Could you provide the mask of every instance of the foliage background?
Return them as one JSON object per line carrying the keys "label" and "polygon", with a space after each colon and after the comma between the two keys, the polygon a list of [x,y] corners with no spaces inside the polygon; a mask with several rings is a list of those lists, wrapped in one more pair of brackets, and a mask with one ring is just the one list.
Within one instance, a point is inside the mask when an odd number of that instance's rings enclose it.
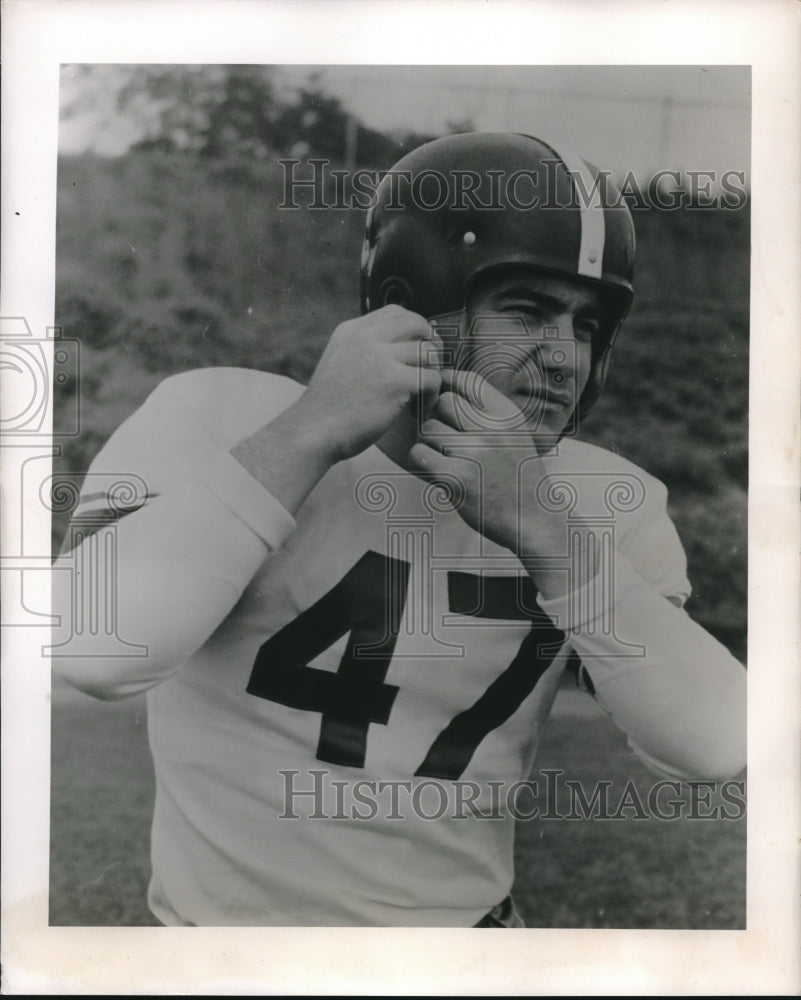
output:
{"label": "foliage background", "polygon": [[[333,327],[358,312],[358,260],[365,213],[358,211],[278,211],[283,194],[282,156],[324,155],[336,166],[359,164],[384,169],[426,137],[411,133],[387,135],[363,126],[312,81],[288,95],[278,93],[264,74],[243,70],[201,76],[190,70],[133,74],[115,112],[132,114],[148,94],[145,136],[123,156],[111,158],[89,154],[62,156],[58,167],[57,323],[81,344],[80,378],[56,387],[56,424],[79,392],[82,429],[55,460],[56,471],[84,472],[102,443],[166,375],[208,365],[242,365],[307,379]],[[626,456],[664,481],[670,490],[670,509],[686,547],[694,593],[687,610],[744,661],[746,652],[746,582],[749,212],[690,208],[672,211],[635,210],[638,249],[635,304],[619,342],[605,394],[582,429],[582,437]],[[600,831],[594,824],[569,824],[557,835],[527,823],[518,836],[519,897],[529,922],[546,926],[744,926],[744,822],[717,824],[661,824],[661,829]],[[55,923],[148,923],[143,901],[152,777],[142,736],[143,705],[97,706],[58,690],[54,708],[51,920]],[[547,732],[542,754],[587,780],[600,776],[598,757],[614,761],[612,777],[639,773],[624,743],[605,719],[579,712],[556,717]],[[66,523],[54,517],[54,545],[58,546]]]}

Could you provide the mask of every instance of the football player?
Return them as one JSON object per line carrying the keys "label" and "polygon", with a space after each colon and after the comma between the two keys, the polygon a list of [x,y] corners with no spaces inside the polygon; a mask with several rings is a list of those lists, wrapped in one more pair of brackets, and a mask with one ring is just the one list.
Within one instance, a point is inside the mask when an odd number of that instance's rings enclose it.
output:
{"label": "football player", "polygon": [[[530,774],[538,738],[569,663],[648,765],[673,778],[727,779],[744,767],[745,671],[725,649],[681,610],[690,592],[683,549],[667,513],[663,484],[617,455],[575,440],[575,430],[601,392],[613,344],[631,302],[635,230],[626,205],[592,165],[531,136],[476,133],[442,138],[409,153],[382,183],[369,215],[362,257],[362,315],[336,327],[308,386],[261,371],[226,368],[200,370],[168,378],[113,436],[95,461],[56,573],[56,598],[66,624],[79,612],[98,552],[114,552],[119,578],[97,577],[116,602],[115,632],[147,655],[107,655],[103,630],[72,657],[67,634],[55,667],[72,685],[103,699],[147,692],[149,736],[157,775],[149,906],[164,925],[351,925],[520,926],[511,899],[515,785]],[[147,487],[121,505],[112,488],[97,489],[105,473],[110,484],[128,474]]]}

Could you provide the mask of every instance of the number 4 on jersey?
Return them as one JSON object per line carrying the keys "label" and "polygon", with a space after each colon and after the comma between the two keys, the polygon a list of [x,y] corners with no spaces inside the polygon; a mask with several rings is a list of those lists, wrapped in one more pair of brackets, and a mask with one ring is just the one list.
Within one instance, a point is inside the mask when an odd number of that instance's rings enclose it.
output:
{"label": "number 4 on jersey", "polygon": [[[331,591],[264,643],[258,653],[247,688],[248,693],[294,708],[322,713],[316,758],[326,762],[355,767],[364,767],[369,723],[387,724],[399,688],[384,682],[394,649],[406,598],[409,564],[368,551]],[[336,673],[307,666],[309,662],[350,631],[348,643]]]}

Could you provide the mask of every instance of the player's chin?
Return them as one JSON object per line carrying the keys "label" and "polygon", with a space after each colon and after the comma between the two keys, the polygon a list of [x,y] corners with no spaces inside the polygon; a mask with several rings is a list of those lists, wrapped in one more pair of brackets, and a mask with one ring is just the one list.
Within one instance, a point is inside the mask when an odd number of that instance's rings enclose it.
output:
{"label": "player's chin", "polygon": [[548,406],[530,414],[526,414],[525,427],[535,441],[539,442],[547,439],[556,442],[562,437],[570,421],[570,413],[567,408]]}
{"label": "player's chin", "polygon": [[551,434],[560,434],[568,424],[571,412],[574,408],[573,404],[559,400],[533,398],[525,393],[521,392],[512,394],[508,397],[520,410],[521,425],[525,425],[529,430],[535,433],[540,432]]}

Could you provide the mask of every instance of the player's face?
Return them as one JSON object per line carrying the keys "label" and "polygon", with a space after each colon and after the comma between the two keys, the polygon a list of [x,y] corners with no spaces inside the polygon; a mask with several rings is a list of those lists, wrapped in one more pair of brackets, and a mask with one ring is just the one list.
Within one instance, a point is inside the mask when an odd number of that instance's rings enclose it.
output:
{"label": "player's face", "polygon": [[489,272],[474,283],[468,301],[468,350],[466,367],[478,372],[522,410],[528,430],[549,436],[558,436],[565,428],[589,379],[593,339],[602,325],[602,305],[600,292],[589,284],[549,276],[521,267]]}

